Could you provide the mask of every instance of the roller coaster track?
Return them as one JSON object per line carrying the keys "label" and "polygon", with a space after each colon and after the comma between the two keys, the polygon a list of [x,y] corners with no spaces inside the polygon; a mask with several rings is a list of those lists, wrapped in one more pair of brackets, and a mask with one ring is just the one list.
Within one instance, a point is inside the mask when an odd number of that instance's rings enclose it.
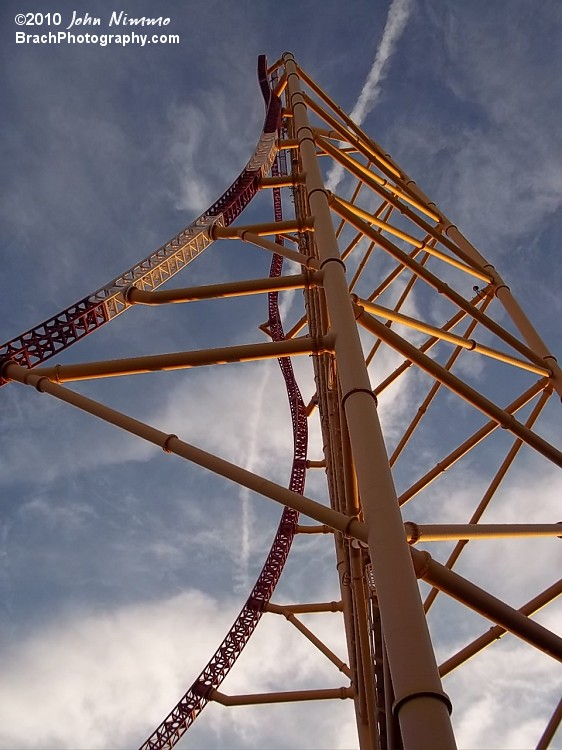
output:
{"label": "roller coaster track", "polygon": [[[260,178],[269,172],[276,153],[275,140],[281,113],[280,99],[268,89],[265,57],[261,56],[259,62],[260,85],[267,102],[266,115],[261,135],[252,157],[235,181],[211,207],[162,246],[102,287],[47,320],[0,346],[0,361],[11,359],[23,367],[32,368],[52,357],[124,312],[130,305],[126,299],[126,291],[133,284],[144,291],[151,291],[162,285],[198,256],[214,241],[209,230],[213,225],[228,226],[239,216],[259,190]],[[6,382],[0,379],[0,386]]]}
{"label": "roller coaster track", "polygon": [[[153,750],[164,748],[172,748],[184,733],[192,724],[208,702],[211,691],[217,688],[225,678],[254,631],[268,602],[271,598],[281,574],[291,547],[299,515],[297,511],[285,507],[270,551],[256,582],[240,613],[215,653],[198,677],[159,726],[142,745],[140,750]],[[285,382],[291,412],[294,452],[289,488],[293,491],[303,495],[305,485],[308,430],[306,408],[294,376],[290,358],[286,357],[278,360]],[[268,330],[274,342],[285,339],[278,303],[278,292],[270,292],[268,296]],[[281,276],[283,257],[274,253],[271,264],[270,277]],[[272,174],[277,175],[286,171],[284,155],[281,151],[272,165]],[[274,212],[276,221],[282,221],[280,189],[274,188]],[[272,105],[268,98],[269,87],[262,88],[268,109]],[[282,245],[283,237],[277,236],[277,241]]]}
{"label": "roller coaster track", "polygon": [[[223,195],[204,213],[160,248],[93,293],[44,322],[3,345],[0,349],[0,361],[10,359],[27,368],[35,367],[116,317],[131,306],[126,297],[127,289],[132,285],[146,291],[151,291],[162,285],[199,255],[214,241],[209,230],[213,225],[228,226],[237,218],[260,189],[260,178],[271,171],[275,175],[287,172],[284,153],[276,154],[276,139],[280,123],[281,110],[280,101],[269,86],[265,56],[260,56],[258,63],[258,76],[266,107],[266,114],[262,132],[254,153],[245,168]],[[292,544],[299,515],[297,511],[285,507],[270,551],[256,582],[240,613],[215,653],[201,673],[165,719],[142,745],[142,750],[173,747],[207,704],[211,690],[218,688],[234,664],[255,629],[280,577]],[[294,453],[289,488],[300,494],[304,493],[308,430],[306,408],[294,376],[290,359],[286,357],[278,360],[285,382],[290,407],[294,445]],[[278,292],[270,292],[268,296],[268,331],[275,342],[285,339],[278,304]],[[283,257],[274,253],[269,277],[281,276]],[[274,220],[282,221],[280,188],[274,188]],[[283,240],[279,235],[276,240],[282,245]]]}
{"label": "roller coaster track", "polygon": [[[274,701],[280,694],[223,696],[217,690],[246,645],[265,611],[278,611],[270,601],[298,531],[298,510],[320,524],[311,533],[333,530],[348,658],[347,665],[327,648],[319,648],[351,680],[347,687],[284,692],[283,700],[353,699],[360,749],[455,747],[449,699],[440,680],[507,632],[549,656],[562,660],[562,638],[529,617],[561,594],[562,580],[549,584],[547,564],[536,582],[521,574],[521,580],[539,592],[518,609],[493,593],[495,584],[513,596],[502,569],[481,571],[476,583],[452,569],[469,540],[494,538],[503,564],[504,539],[560,536],[559,525],[551,520],[550,497],[527,503],[532,523],[479,524],[493,497],[510,498],[510,486],[496,493],[521,448],[530,448],[555,466],[562,466],[562,452],[533,428],[552,393],[562,396],[562,370],[495,269],[403,171],[285,53],[269,73],[264,56],[259,59],[258,76],[266,107],[265,123],[253,156],[228,190],[202,215],[162,247],[94,293],[0,348],[0,374],[56,397],[285,506],[269,555],[237,619],[204,669],[140,749],[173,748],[210,700],[236,705]],[[253,346],[252,358],[278,357],[289,400],[293,433],[293,459],[289,489],[63,387],[62,382],[107,375],[107,362],[73,366],[27,372],[122,313],[134,302],[133,287],[150,293],[204,251],[217,237],[240,238],[274,252],[269,277],[282,276],[283,254],[317,272],[301,275],[297,285],[254,279],[228,284],[228,292],[268,291],[268,322],[260,327],[273,341]],[[459,635],[464,635],[465,609],[494,623],[492,628],[437,664],[426,615],[437,596],[453,598],[459,606]],[[308,408],[304,405],[285,346],[306,325],[309,335],[295,342],[309,355],[316,389]],[[275,223],[226,230],[265,185],[273,188]],[[180,352],[155,363],[149,356],[111,361],[111,375],[133,374],[155,369],[193,367],[193,352]],[[397,415],[393,452],[389,454],[378,412],[378,397],[393,405],[386,391],[412,374]],[[327,157],[358,181],[350,201],[325,189],[319,157]],[[275,290],[304,287],[304,314],[285,336]],[[331,507],[303,496],[307,466],[323,468]],[[324,460],[307,462],[307,412],[318,411]],[[456,542],[445,565],[411,546],[419,542]],[[205,363],[241,362],[239,346],[205,351]],[[485,383],[478,366],[451,372],[466,350],[487,358]],[[292,186],[296,224],[283,221],[280,186]],[[557,705],[537,747],[546,748],[562,719],[561,703]],[[472,460],[481,462],[482,476],[464,497],[454,484],[476,474]],[[469,523],[423,523],[439,511],[442,496],[448,519],[470,517]],[[405,521],[401,508],[415,498],[415,513],[420,506],[418,521]],[[179,302],[198,298],[191,290],[172,290]],[[441,477],[466,456],[467,460],[450,480]],[[530,462],[533,493],[543,480]],[[423,603],[420,597],[419,578],[431,588]],[[310,611],[337,611],[318,601]],[[471,338],[477,326],[482,327],[483,344]],[[285,231],[295,234],[277,234],[274,244],[260,236]],[[291,152],[291,177],[287,179],[286,150]],[[284,240],[297,242],[298,252],[283,246]],[[451,406],[450,397],[462,399],[462,405]],[[312,644],[326,646],[310,632]],[[445,361],[445,345],[455,347]],[[549,548],[544,560],[556,560]]]}
{"label": "roller coaster track", "polygon": [[[242,651],[256,627],[267,604],[271,598],[281,574],[291,547],[299,514],[287,506],[283,511],[279,525],[267,559],[251,592],[240,613],[217,650],[204,669],[174,708],[154,732],[141,746],[141,750],[150,750],[173,747],[209,701],[211,691],[218,688]],[[303,495],[306,470],[307,430],[306,408],[295,380],[290,358],[281,358],[279,362],[286,386],[291,412],[294,446],[294,454],[289,489]],[[277,293],[269,293],[269,327],[274,341],[284,340],[284,335],[277,300]],[[282,257],[276,254],[272,260],[270,277],[281,275]]]}

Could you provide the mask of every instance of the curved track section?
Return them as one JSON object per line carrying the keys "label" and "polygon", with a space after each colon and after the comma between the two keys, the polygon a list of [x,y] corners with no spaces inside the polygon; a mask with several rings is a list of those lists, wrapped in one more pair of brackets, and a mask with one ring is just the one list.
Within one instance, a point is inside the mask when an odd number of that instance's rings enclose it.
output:
{"label": "curved track section", "polygon": [[[161,750],[173,747],[209,702],[211,692],[219,687],[252,635],[263,613],[265,604],[269,601],[279,579],[291,547],[299,513],[289,508],[285,508],[269,554],[254,587],[236,620],[210,661],[178,703],[158,727],[142,745],[140,750]],[[301,495],[304,491],[308,431],[305,405],[295,380],[291,363],[288,357],[279,360],[286,386],[290,405],[294,439],[294,457],[289,488]],[[270,294],[270,329],[274,340],[282,340],[284,336],[275,294]],[[282,267],[281,256],[274,256],[271,275],[279,275]]]}
{"label": "curved track section", "polygon": [[[10,359],[27,368],[35,367],[113,319],[130,306],[125,299],[126,289],[133,284],[144,290],[150,291],[156,289],[181,270],[213,242],[209,230],[213,224],[228,226],[237,218],[259,190],[260,177],[269,172],[276,153],[276,135],[280,120],[281,106],[279,98],[268,89],[265,57],[259,61],[258,76],[265,97],[264,82],[267,87],[265,122],[257,146],[248,164],[229,188],[209,209],[161,247],[98,290],[0,347],[0,361]],[[0,379],[0,386],[7,382]]]}
{"label": "curved track section", "polygon": [[[181,270],[212,243],[210,228],[214,225],[228,226],[237,218],[259,190],[261,177],[272,171],[279,174],[276,158],[276,139],[281,117],[281,104],[268,83],[266,57],[261,55],[258,62],[258,76],[266,107],[266,115],[261,135],[253,155],[237,179],[209,209],[157,250],[96,291],[47,320],[8,342],[0,347],[0,361],[10,359],[27,368],[35,367],[99,328],[130,307],[126,299],[126,290],[132,285],[147,291],[156,289]],[[142,746],[142,750],[173,747],[209,701],[211,691],[219,686],[240,654],[255,629],[280,577],[290,549],[298,520],[298,512],[285,507],[269,554],[258,578],[238,617],[204,670],[170,713]],[[278,360],[286,385],[291,414],[294,443],[294,454],[289,488],[301,495],[304,491],[308,434],[306,408],[296,382],[289,357]],[[275,342],[285,338],[278,306],[277,293],[269,293],[269,332]],[[283,258],[274,254],[269,276],[278,276],[282,273]],[[277,188],[274,192],[275,219],[282,220],[280,192]],[[0,379],[0,386],[7,382]]]}
{"label": "curved track section", "polygon": [[[283,512],[272,546],[261,572],[248,598],[236,620],[213,656],[199,676],[165,719],[143,744],[139,750],[161,750],[173,747],[192,724],[210,700],[212,691],[218,688],[232,667],[254,631],[273,593],[281,574],[291,547],[299,516],[298,512],[286,507]],[[279,363],[285,382],[291,413],[294,447],[292,469],[289,488],[303,495],[305,485],[308,432],[306,408],[295,378],[290,358],[280,358]],[[274,342],[285,339],[278,303],[278,293],[268,294],[269,331]],[[268,110],[270,106],[271,91],[267,82],[265,67],[265,58],[260,57],[260,82]],[[283,257],[275,254],[271,262],[270,277],[282,275]],[[283,220],[279,188],[274,190],[275,221]],[[277,161],[272,164],[272,174],[279,174],[280,153]]]}

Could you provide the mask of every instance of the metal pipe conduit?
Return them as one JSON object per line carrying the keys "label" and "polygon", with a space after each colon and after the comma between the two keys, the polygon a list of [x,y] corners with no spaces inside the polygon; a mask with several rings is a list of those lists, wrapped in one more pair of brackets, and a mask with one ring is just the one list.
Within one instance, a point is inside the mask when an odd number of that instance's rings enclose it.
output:
{"label": "metal pipe conduit", "polygon": [[[315,221],[315,241],[325,273],[323,287],[331,325],[336,333],[336,356],[339,379],[368,533],[374,575],[384,620],[384,627],[397,700],[395,705],[406,747],[430,750],[456,747],[449,716],[450,701],[442,690],[431,642],[407,545],[380,427],[345,276],[332,223],[330,210],[317,158],[313,134],[308,121],[306,101],[301,91],[297,68],[292,54],[283,55],[287,73],[289,102],[293,112],[296,134],[299,140],[309,206]],[[400,600],[396,598],[396,588],[401,590]]]}

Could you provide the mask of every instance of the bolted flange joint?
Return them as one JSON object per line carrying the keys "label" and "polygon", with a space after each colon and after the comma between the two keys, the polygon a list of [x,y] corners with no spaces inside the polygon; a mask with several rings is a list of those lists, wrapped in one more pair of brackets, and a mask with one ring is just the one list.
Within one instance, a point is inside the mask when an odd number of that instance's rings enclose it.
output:
{"label": "bolted flange joint", "polygon": [[162,445],[162,448],[165,453],[172,453],[172,451],[169,447],[169,442],[173,439],[178,439],[178,436],[174,434],[169,434],[164,441]]}
{"label": "bolted flange joint", "polygon": [[416,523],[411,521],[404,522],[404,525],[409,545],[415,545],[419,540],[421,536],[421,531],[419,527]]}
{"label": "bolted flange joint", "polygon": [[365,388],[353,388],[346,393],[342,398],[342,406],[343,408],[348,397],[356,393],[362,392],[367,394],[372,397],[375,402],[375,406],[379,407],[378,406],[378,401],[377,397],[373,391]]}

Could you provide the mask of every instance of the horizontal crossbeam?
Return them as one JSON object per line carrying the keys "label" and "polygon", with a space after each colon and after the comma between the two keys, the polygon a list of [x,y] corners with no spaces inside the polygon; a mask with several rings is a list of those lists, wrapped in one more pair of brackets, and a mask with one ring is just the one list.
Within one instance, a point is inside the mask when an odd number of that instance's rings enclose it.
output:
{"label": "horizontal crossbeam", "polygon": [[531,537],[557,537],[562,538],[562,524],[558,523],[552,524],[418,524],[408,521],[405,526],[408,542],[414,544],[421,542],[456,540],[512,538]]}
{"label": "horizontal crossbeam", "polygon": [[227,298],[303,288],[317,282],[321,279],[321,273],[316,274],[297,274],[289,276],[270,277],[261,279],[249,279],[233,282],[201,286],[189,287],[159,291],[146,291],[133,286],[126,291],[126,301],[131,304],[156,305],[170,303],[180,303],[221,298]]}
{"label": "horizontal crossbeam", "polygon": [[216,690],[211,691],[209,695],[209,699],[226,706],[268,704],[272,703],[293,702],[332,699],[345,699],[354,697],[356,691],[351,687],[340,687],[340,688],[278,692],[251,694],[235,695],[228,695]]}
{"label": "horizontal crossbeam", "polygon": [[329,335],[320,342],[308,337],[301,337],[285,341],[240,345],[228,347],[137,357],[80,364],[60,365],[35,369],[36,373],[59,383],[108,377],[112,377],[161,371],[170,371],[195,367],[244,362],[332,351],[334,347],[333,336]]}

